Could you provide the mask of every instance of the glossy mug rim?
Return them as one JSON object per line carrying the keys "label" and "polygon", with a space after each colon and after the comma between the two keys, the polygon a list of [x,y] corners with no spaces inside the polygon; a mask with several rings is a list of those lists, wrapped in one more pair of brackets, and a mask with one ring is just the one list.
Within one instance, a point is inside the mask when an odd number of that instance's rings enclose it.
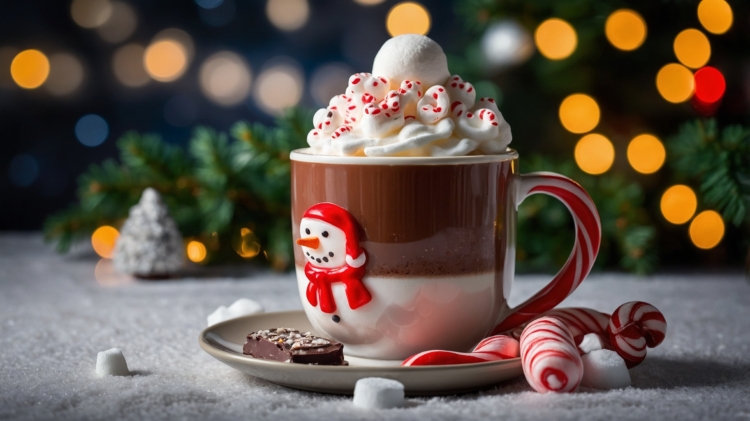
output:
{"label": "glossy mug rim", "polygon": [[435,157],[424,156],[412,157],[379,157],[324,155],[311,153],[311,148],[294,149],[290,154],[290,160],[311,163],[331,164],[354,165],[442,165],[475,164],[504,161],[518,159],[520,155],[513,149],[507,148],[505,153],[500,154],[486,155],[443,156]]}

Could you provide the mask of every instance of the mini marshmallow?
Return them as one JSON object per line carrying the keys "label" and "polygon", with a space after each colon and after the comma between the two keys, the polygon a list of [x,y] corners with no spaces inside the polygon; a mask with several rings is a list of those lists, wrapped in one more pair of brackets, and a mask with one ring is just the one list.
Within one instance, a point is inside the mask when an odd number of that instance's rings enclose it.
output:
{"label": "mini marshmallow", "polygon": [[590,333],[583,336],[583,338],[581,342],[578,346],[579,351],[584,354],[587,354],[593,351],[605,349],[605,345],[604,340],[599,334],[594,333]]}
{"label": "mini marshmallow", "polygon": [[384,378],[373,377],[369,378],[363,378],[357,381],[355,386],[354,393],[353,402],[355,406],[365,409],[384,409],[402,407],[405,402],[404,385],[398,381]]}
{"label": "mini marshmallow", "polygon": [[130,374],[125,358],[120,349],[114,348],[105,351],[99,352],[97,356],[96,369],[97,376],[129,376]]}
{"label": "mini marshmallow", "polygon": [[581,382],[581,386],[598,389],[619,389],[627,387],[631,385],[631,380],[624,360],[614,351],[602,349],[592,351],[582,357],[583,366],[584,368]]}
{"label": "mini marshmallow", "polygon": [[262,313],[264,312],[264,308],[257,302],[246,298],[241,298],[228,307],[222,306],[219,307],[207,317],[208,326],[211,326],[220,322],[248,315]]}

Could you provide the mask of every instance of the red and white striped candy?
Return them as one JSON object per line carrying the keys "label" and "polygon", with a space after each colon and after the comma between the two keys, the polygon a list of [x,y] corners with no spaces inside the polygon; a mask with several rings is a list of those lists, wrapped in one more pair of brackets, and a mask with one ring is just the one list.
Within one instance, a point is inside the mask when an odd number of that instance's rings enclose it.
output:
{"label": "red and white striped candy", "polygon": [[522,175],[517,198],[522,199],[530,195],[540,193],[555,197],[562,201],[571,212],[575,223],[576,233],[573,250],[566,264],[549,284],[525,302],[520,305],[493,330],[494,334],[508,331],[550,310],[560,303],[576,289],[589,273],[593,265],[600,247],[601,235],[600,219],[594,203],[580,185],[568,178],[557,174],[542,172]]}
{"label": "red and white striped candy", "polygon": [[519,356],[519,344],[517,340],[508,336],[502,335],[497,335],[482,340],[474,349],[471,353],[463,353],[450,351],[436,350],[426,351],[415,355],[404,360],[401,365],[406,366],[443,365],[456,364],[465,364],[487,362],[515,358]]}
{"label": "red and white striped candy", "polygon": [[[575,344],[579,346],[585,335],[592,333],[598,334],[603,338],[608,338],[607,328],[610,319],[610,315],[588,308],[558,308],[544,313],[539,317],[555,317],[564,322],[569,329],[574,339]],[[515,328],[507,333],[515,338],[519,338],[527,324]]]}
{"label": "red and white striped candy", "polygon": [[646,357],[646,347],[654,348],[664,340],[666,334],[667,324],[663,314],[656,308],[648,303],[635,301],[622,304],[612,315],[608,327],[609,339],[614,350],[625,360],[627,367],[631,368],[641,363]]}
{"label": "red and white striped candy", "polygon": [[542,317],[529,323],[522,333],[520,341],[522,367],[526,378],[531,387],[540,393],[553,392],[571,392],[577,388],[583,375],[583,366],[582,361],[570,330],[563,321],[554,317]]}

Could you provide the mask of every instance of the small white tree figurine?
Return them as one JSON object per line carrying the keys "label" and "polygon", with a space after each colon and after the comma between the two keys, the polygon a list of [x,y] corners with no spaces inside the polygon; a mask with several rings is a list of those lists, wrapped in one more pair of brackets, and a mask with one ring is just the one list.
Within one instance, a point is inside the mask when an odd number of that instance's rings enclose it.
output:
{"label": "small white tree figurine", "polygon": [[115,247],[113,262],[116,269],[121,272],[143,278],[159,279],[169,277],[180,269],[184,260],[184,254],[182,236],[157,191],[151,188],[146,188],[139,202],[129,210],[129,216],[123,226]]}

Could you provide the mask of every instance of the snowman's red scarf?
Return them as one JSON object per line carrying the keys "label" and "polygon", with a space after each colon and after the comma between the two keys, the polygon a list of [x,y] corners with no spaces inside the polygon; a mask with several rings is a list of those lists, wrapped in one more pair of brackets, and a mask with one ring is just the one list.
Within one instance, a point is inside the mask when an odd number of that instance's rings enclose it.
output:
{"label": "snowman's red scarf", "polygon": [[348,265],[332,269],[315,267],[308,262],[305,266],[305,273],[309,283],[306,292],[307,299],[312,306],[316,306],[320,301],[320,308],[323,313],[332,313],[336,311],[336,304],[332,292],[331,284],[337,282],[342,282],[345,286],[345,291],[350,309],[356,309],[370,302],[372,298],[370,293],[361,281],[365,271],[364,265],[358,268],[355,268]]}

